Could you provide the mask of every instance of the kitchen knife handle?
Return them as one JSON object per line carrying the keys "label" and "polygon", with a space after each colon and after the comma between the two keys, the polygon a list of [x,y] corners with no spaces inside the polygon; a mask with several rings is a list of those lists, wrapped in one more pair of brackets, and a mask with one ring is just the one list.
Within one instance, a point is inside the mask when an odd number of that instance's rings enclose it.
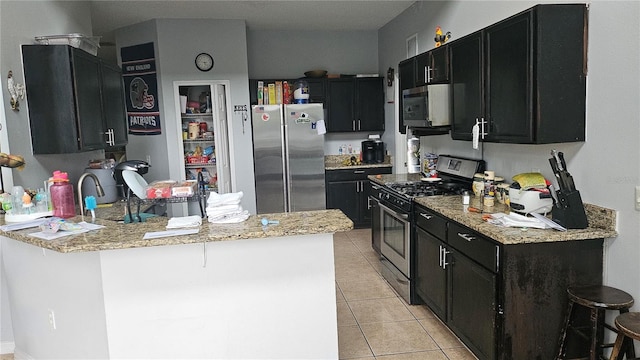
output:
{"label": "kitchen knife handle", "polygon": [[558,168],[560,170],[564,170],[564,168],[561,161],[558,153],[556,149],[552,149],[554,150],[551,150],[551,154],[555,160]]}
{"label": "kitchen knife handle", "polygon": [[561,164],[563,170],[564,169],[566,172],[567,170],[566,162],[565,161],[563,152],[558,152],[558,154],[557,154]]}

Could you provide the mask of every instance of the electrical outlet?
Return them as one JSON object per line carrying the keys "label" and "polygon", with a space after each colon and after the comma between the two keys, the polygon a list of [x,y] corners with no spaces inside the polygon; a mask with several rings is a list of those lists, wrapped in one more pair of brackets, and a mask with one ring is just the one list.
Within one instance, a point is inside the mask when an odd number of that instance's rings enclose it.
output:
{"label": "electrical outlet", "polygon": [[150,166],[151,162],[151,159],[150,155],[146,155],[146,161]]}
{"label": "electrical outlet", "polygon": [[51,330],[56,330],[56,326],[55,315],[54,311],[51,309],[49,309],[48,312],[48,318]]}

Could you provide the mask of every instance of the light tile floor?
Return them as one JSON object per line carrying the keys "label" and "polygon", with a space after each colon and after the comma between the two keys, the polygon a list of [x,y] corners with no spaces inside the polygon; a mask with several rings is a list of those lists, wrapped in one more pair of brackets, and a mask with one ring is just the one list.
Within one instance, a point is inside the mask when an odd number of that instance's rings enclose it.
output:
{"label": "light tile floor", "polygon": [[460,341],[425,305],[409,305],[397,295],[380,274],[380,263],[376,254],[371,247],[371,234],[369,229],[357,229],[348,232],[336,233],[334,239],[338,325],[339,355],[340,359],[416,360],[472,360],[477,359]]}

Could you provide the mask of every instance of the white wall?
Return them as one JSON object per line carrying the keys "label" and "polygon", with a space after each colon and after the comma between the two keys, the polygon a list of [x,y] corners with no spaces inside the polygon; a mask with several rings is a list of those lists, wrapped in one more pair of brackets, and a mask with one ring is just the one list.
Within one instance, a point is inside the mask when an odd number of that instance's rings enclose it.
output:
{"label": "white wall", "polygon": [[[640,184],[640,145],[637,140],[640,133],[640,67],[639,43],[640,35],[640,3],[636,1],[598,1],[590,1],[587,95],[587,141],[583,143],[572,143],[545,145],[484,144],[479,151],[472,150],[470,142],[454,141],[447,135],[421,138],[421,152],[447,153],[485,159],[489,168],[508,179],[515,174],[538,169],[549,179],[553,179],[548,160],[551,148],[563,151],[568,162],[568,167],[582,196],[583,201],[618,210],[618,238],[606,240],[606,251],[604,283],[626,290],[636,298],[640,298],[640,264],[637,260],[640,254],[640,213],[634,209],[634,187]],[[439,24],[444,31],[451,31],[454,40],[545,1],[448,1],[430,2],[417,3],[380,30],[380,69],[393,66],[406,57],[405,41],[411,34],[418,33],[419,52],[432,49],[434,28]],[[390,105],[387,109],[387,128],[398,122]],[[398,135],[395,141],[402,142],[404,138]]]}
{"label": "white wall", "polygon": [[[2,99],[8,102],[9,96],[6,84],[6,74],[12,69],[15,81],[24,84],[24,75],[22,69],[21,45],[34,43],[34,36],[74,33],[92,34],[89,2],[49,1],[13,1],[1,0],[0,5],[0,71],[2,82]],[[55,155],[32,155],[30,133],[28,119],[28,99],[20,100],[20,111],[11,110],[10,106],[6,105],[0,117],[1,130],[0,145],[1,151],[24,156],[27,165],[22,171],[3,168],[2,172],[5,189],[10,192],[12,184],[20,185],[26,188],[37,188],[43,186],[43,181],[50,177],[53,171],[58,169],[69,172],[71,180],[75,182],[88,164],[88,160],[105,157],[103,152],[99,151],[61,156]],[[11,352],[13,345],[13,334],[7,310],[9,306],[3,280],[2,287],[0,320],[0,353]]]}
{"label": "white wall", "polygon": [[[90,6],[88,2],[48,1],[4,1],[0,2],[0,23],[1,43],[0,72],[3,80],[1,86],[4,99],[9,99],[6,83],[6,74],[12,69],[15,81],[24,84],[24,77],[22,66],[21,45],[34,43],[34,36],[76,33],[92,35],[90,15]],[[89,160],[104,158],[103,151],[96,151],[62,156],[54,155],[32,155],[30,132],[28,118],[28,99],[20,100],[20,111],[11,110],[9,106],[5,106],[6,127],[1,130],[9,132],[8,143],[2,143],[2,151],[24,156],[27,165],[22,171],[16,170],[11,171],[13,184],[36,189],[43,186],[43,181],[49,178],[54,170],[69,171],[70,179],[75,182],[88,164]],[[2,171],[5,177],[10,172]]]}
{"label": "white wall", "polygon": [[[0,236],[3,249],[3,261],[7,275],[10,301],[13,309],[13,333],[16,340],[15,359],[109,359],[109,353],[101,268],[100,252],[63,253],[47,250],[2,236]],[[51,329],[49,316],[52,311],[56,330]],[[72,344],[64,339],[80,339]]]}
{"label": "white wall", "polygon": [[[183,156],[178,150],[178,142],[181,136],[170,123],[176,122],[176,106],[173,81],[206,80],[230,80],[231,108],[235,105],[249,105],[246,34],[244,21],[237,20],[169,19],[157,19],[119,29],[116,33],[117,53],[123,47],[154,41],[158,79],[162,134],[155,136],[130,136],[127,151],[127,158],[146,159],[146,155],[150,155],[152,167],[145,177],[148,181],[183,177],[184,170],[180,169],[176,157]],[[230,112],[231,116],[229,127],[232,158],[231,170],[236,182],[232,184],[232,192],[244,191],[242,206],[255,214],[255,195],[253,175],[253,160],[251,130],[249,121],[243,124],[241,113]],[[215,65],[210,72],[201,72],[195,68],[194,59],[199,52],[208,52],[214,57]]]}

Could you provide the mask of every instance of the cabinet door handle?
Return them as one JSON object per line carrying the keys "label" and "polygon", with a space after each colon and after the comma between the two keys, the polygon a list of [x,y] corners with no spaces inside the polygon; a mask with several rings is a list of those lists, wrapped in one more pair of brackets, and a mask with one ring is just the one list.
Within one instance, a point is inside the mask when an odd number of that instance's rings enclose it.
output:
{"label": "cabinet door handle", "polygon": [[361,120],[358,120],[358,130],[361,130]]}
{"label": "cabinet door handle", "polygon": [[442,246],[443,245],[439,245],[439,267],[442,268],[443,258],[443,250],[444,250]]}
{"label": "cabinet door handle", "polygon": [[107,134],[107,141],[106,141],[108,145],[113,146],[115,145],[114,136],[114,130],[112,129],[108,129],[105,133],[106,136]]}
{"label": "cabinet door handle", "polygon": [[433,218],[433,217],[434,216],[423,213],[419,213],[421,214],[419,215],[427,220],[429,220]]}
{"label": "cabinet door handle", "polygon": [[469,234],[463,233],[457,233],[457,235],[465,240],[469,241],[470,242],[476,239],[475,237]]}
{"label": "cabinet door handle", "polygon": [[355,131],[356,131],[356,121],[354,120],[352,120],[352,130]]}
{"label": "cabinet door handle", "polygon": [[442,264],[443,271],[444,270],[446,270],[447,265],[449,265],[451,264],[446,261],[447,255],[448,254],[450,254],[450,251],[447,251],[446,248],[443,247]]}
{"label": "cabinet door handle", "polygon": [[432,78],[431,77],[431,73],[432,71],[431,66],[426,66],[425,69],[425,82],[427,83],[431,82]]}
{"label": "cabinet door handle", "polygon": [[366,171],[362,170],[356,170],[355,169],[354,174],[362,174]]}

